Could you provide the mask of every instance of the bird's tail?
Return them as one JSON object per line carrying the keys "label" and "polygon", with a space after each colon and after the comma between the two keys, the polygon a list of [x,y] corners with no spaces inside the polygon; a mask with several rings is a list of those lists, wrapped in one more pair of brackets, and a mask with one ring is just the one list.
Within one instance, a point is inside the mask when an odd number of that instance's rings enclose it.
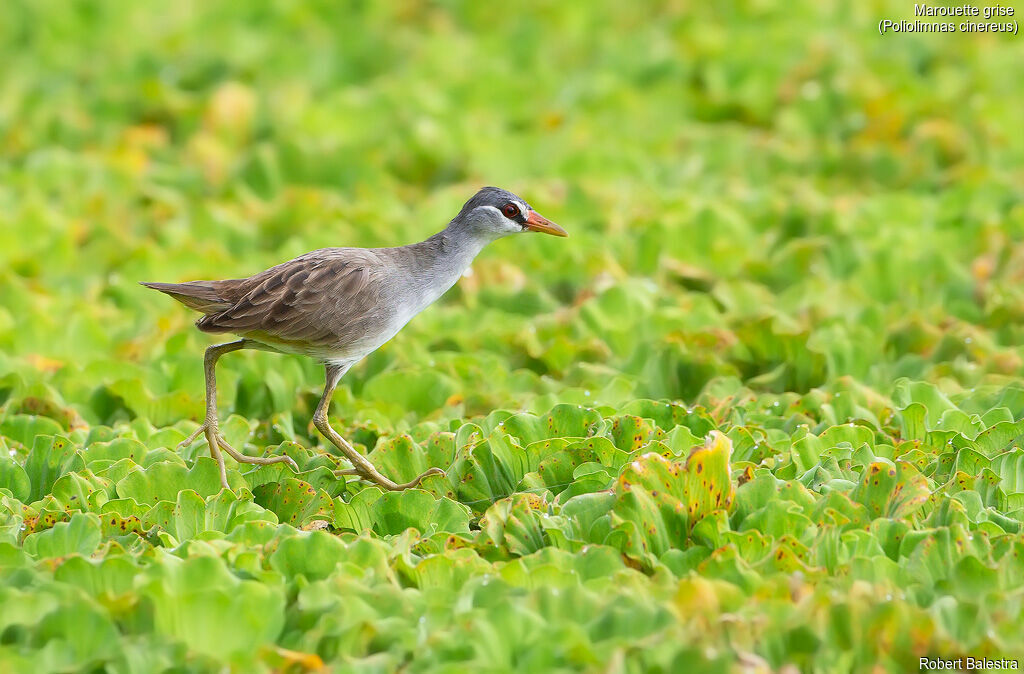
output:
{"label": "bird's tail", "polygon": [[220,293],[215,282],[205,281],[194,281],[182,283],[145,282],[140,282],[143,286],[157,290],[170,296],[190,308],[205,313],[213,313],[229,308],[232,303]]}

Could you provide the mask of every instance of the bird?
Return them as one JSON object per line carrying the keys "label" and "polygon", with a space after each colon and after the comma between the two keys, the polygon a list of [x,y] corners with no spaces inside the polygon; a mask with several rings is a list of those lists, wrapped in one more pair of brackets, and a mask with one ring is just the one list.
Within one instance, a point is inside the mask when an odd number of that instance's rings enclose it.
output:
{"label": "bird", "polygon": [[415,487],[428,475],[445,473],[435,466],[405,484],[390,480],[331,426],[328,420],[329,405],[337,385],[352,366],[393,338],[410,320],[442,296],[457,282],[485,246],[505,236],[530,232],[566,237],[566,230],[541,215],[518,195],[498,187],[484,187],[471,197],[443,230],[420,242],[398,247],[382,248],[333,247],[317,249],[246,278],[173,283],[141,282],[143,286],[163,292],[186,306],[203,314],[195,323],[205,333],[236,335],[238,339],[209,346],[204,353],[205,415],[203,423],[177,447],[187,448],[203,433],[219,471],[222,486],[230,490],[222,450],[241,463],[264,465],[283,462],[298,472],[298,466],[289,456],[255,457],[243,455],[230,445],[219,431],[216,398],[216,364],[221,356],[238,350],[251,349],[306,356],[323,363],[326,382],[311,422],[350,461],[352,468],[333,471],[337,476],[354,475],[392,492]]}

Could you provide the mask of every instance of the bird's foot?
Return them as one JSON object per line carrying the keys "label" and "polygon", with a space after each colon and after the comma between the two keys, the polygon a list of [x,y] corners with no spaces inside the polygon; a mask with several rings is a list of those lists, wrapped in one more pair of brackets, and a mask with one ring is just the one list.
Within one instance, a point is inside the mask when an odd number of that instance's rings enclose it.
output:
{"label": "bird's foot", "polygon": [[262,465],[268,465],[282,462],[288,464],[295,472],[299,472],[299,467],[293,459],[286,455],[263,457],[253,457],[245,455],[232,447],[220,433],[215,423],[204,422],[189,436],[176,447],[179,451],[191,445],[201,434],[205,434],[212,456],[218,464],[222,487],[230,489],[227,479],[226,469],[221,451],[222,450],[238,462],[243,463]]}
{"label": "bird's foot", "polygon": [[396,483],[381,474],[373,464],[331,427],[323,413],[326,404],[322,402],[314,416],[313,422],[316,427],[331,443],[335,445],[352,464],[352,468],[334,471],[335,476],[342,477],[349,475],[355,475],[362,479],[372,482],[386,490],[399,491],[417,486],[426,477],[437,474],[444,475],[444,471],[436,467],[432,467],[408,483]]}
{"label": "bird's foot", "polygon": [[185,439],[176,445],[176,450],[180,452],[191,445],[199,436],[205,433],[207,424],[203,423],[192,433]]}
{"label": "bird's foot", "polygon": [[361,468],[355,468],[332,471],[336,477],[341,477],[351,475],[355,475],[362,479],[373,483],[387,490],[394,491],[400,491],[418,486],[422,480],[431,475],[439,475],[444,476],[445,472],[436,466],[429,469],[409,482],[405,483],[396,483],[381,474],[371,465],[369,469],[365,470]]}

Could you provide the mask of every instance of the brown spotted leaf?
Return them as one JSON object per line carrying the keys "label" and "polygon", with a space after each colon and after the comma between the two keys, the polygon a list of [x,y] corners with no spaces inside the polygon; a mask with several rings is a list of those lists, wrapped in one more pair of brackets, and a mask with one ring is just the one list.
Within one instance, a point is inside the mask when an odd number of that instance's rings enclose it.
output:
{"label": "brown spotted leaf", "polygon": [[671,549],[684,547],[694,524],[710,513],[731,506],[734,491],[729,472],[730,439],[722,433],[713,430],[704,446],[695,448],[686,460],[672,461],[658,454],[647,453],[630,463],[621,474],[615,486],[616,497],[612,515],[613,527],[622,531],[621,544],[625,553],[639,559],[649,554],[659,556]]}
{"label": "brown spotted leaf", "polygon": [[884,461],[874,461],[867,465],[859,483],[850,496],[853,501],[863,504],[872,518],[885,517],[896,519],[907,517],[918,509],[927,499],[930,493],[926,479],[910,464],[900,461],[894,464]]}

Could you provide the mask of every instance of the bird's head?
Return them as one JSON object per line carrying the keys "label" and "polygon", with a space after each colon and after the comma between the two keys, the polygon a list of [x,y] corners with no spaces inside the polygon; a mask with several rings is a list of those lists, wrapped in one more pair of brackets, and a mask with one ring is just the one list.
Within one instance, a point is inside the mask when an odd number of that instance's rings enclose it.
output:
{"label": "bird's head", "polygon": [[455,220],[489,237],[498,238],[507,235],[528,232],[538,232],[563,237],[568,236],[567,232],[559,226],[540,215],[524,200],[511,192],[495,187],[484,187],[465,203]]}

